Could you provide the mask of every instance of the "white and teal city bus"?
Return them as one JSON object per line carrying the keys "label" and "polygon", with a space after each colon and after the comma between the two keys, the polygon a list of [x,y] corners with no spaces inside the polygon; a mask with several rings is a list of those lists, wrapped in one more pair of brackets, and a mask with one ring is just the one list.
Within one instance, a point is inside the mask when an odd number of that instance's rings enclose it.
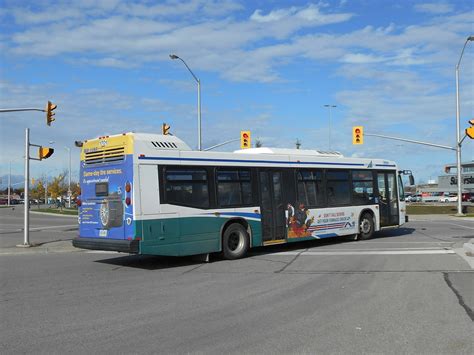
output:
{"label": "white and teal city bus", "polygon": [[360,239],[368,239],[383,228],[401,226],[406,220],[405,200],[400,172],[394,162],[381,159],[347,158],[336,152],[267,148],[253,148],[231,152],[215,152],[193,151],[179,138],[169,135],[127,133],[84,141],[82,146],[80,173],[81,195],[79,199],[79,234],[72,243],[79,248],[143,254],[177,256],[218,253],[229,259],[242,258],[250,248],[268,245],[341,236],[356,236]]}

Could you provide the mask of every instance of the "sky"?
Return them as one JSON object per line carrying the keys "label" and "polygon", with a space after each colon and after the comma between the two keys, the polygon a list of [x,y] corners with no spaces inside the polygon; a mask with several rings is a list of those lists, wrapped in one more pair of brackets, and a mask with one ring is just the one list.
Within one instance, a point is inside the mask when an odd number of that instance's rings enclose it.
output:
{"label": "sky", "polygon": [[[333,149],[347,156],[390,159],[396,161],[401,169],[411,169],[418,183],[443,175],[444,165],[455,162],[455,151],[366,136],[363,145],[352,145],[352,126],[362,125],[366,133],[388,135],[452,146],[456,143],[455,68],[467,37],[474,34],[474,10],[472,1],[345,0],[327,1],[242,1],[234,0],[136,1],[97,0],[67,1],[42,1],[0,0],[0,108],[43,108],[48,100],[57,104],[56,121],[48,128],[43,112],[0,113],[0,176],[8,174],[10,161],[13,175],[23,175],[25,128],[30,128],[31,143],[54,147],[55,153],[48,160],[31,162],[31,176],[55,176],[68,169],[68,147],[71,151],[73,180],[79,171],[79,151],[73,141],[132,131],[160,133],[163,121],[171,125],[171,132],[193,148],[197,149],[197,84],[183,63],[169,58],[172,53],[182,57],[202,83],[202,148],[239,137],[240,130],[251,130],[253,144],[258,139],[268,147],[294,147],[297,139],[302,143],[301,149]],[[468,42],[460,66],[461,131],[468,126],[467,120],[474,118],[474,42]],[[474,160],[474,143],[466,138],[462,148],[463,161]],[[237,142],[218,148],[224,152],[240,149]],[[336,106],[329,116],[328,104]]]}

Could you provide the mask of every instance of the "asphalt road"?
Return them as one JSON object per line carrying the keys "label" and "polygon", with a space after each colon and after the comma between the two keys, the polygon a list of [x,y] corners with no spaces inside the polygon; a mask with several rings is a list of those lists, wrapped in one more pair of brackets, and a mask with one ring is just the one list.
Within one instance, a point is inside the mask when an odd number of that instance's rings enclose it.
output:
{"label": "asphalt road", "polygon": [[[30,207],[30,242],[33,244],[41,244],[64,240],[72,240],[77,234],[78,227],[77,216],[64,216],[46,215],[38,213],[36,207]],[[11,208],[0,208],[0,248],[13,248],[19,244],[23,244],[24,238],[24,205],[17,205]]]}
{"label": "asphalt road", "polygon": [[[474,235],[474,221],[466,219],[443,219],[439,218],[409,222],[404,228],[382,231],[374,240],[357,242],[343,240],[319,241],[255,249],[248,258],[235,261],[225,261],[213,258],[210,263],[201,263],[191,258],[151,257],[77,251],[16,253],[11,247],[1,248],[0,259],[0,353],[193,353],[210,354],[233,353],[303,353],[474,354],[473,330],[474,288],[474,273],[467,261],[455,252]],[[50,224],[57,225],[57,217]]]}

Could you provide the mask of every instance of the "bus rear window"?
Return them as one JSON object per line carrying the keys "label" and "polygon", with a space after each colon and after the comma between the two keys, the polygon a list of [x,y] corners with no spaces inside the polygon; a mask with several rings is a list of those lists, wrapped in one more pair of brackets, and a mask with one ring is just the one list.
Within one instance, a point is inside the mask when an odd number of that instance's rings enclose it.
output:
{"label": "bus rear window", "polygon": [[105,183],[96,183],[95,186],[95,192],[96,196],[108,196],[108,182],[103,182]]}

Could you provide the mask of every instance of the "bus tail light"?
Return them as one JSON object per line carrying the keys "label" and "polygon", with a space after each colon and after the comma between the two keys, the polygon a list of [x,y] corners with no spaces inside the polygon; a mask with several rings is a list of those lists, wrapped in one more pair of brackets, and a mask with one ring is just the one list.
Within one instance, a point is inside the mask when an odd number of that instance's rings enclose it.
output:
{"label": "bus tail light", "polygon": [[131,204],[131,200],[130,197],[126,197],[125,201],[126,205],[130,205]]}
{"label": "bus tail light", "polygon": [[127,193],[131,191],[131,185],[128,181],[125,186],[125,190]]}
{"label": "bus tail light", "polygon": [[82,204],[82,201],[80,199],[76,199],[76,203],[79,208]]}

